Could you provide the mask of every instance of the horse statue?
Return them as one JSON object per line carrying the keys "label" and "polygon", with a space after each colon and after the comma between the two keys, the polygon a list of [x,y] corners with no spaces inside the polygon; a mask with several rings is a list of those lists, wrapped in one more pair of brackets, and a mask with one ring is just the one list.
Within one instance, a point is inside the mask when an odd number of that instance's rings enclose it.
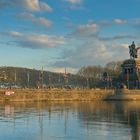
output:
{"label": "horse statue", "polygon": [[134,42],[134,40],[130,46],[129,44],[129,50],[130,58],[133,59],[138,58],[138,53],[137,53],[140,48],[140,47],[137,47],[137,49]]}

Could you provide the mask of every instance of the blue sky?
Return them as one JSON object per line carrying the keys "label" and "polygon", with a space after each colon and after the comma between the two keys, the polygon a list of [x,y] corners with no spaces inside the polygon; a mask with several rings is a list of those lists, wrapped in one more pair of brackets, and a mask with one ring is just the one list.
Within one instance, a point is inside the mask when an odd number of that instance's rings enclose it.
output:
{"label": "blue sky", "polygon": [[129,58],[129,53],[128,46],[134,41],[137,46],[140,46],[140,39],[139,41],[140,33],[140,0],[67,0],[0,0],[0,15],[1,19],[0,26],[0,66],[14,66],[30,68],[39,69],[43,66],[45,70],[55,71],[60,72],[64,72],[65,67],[67,67],[68,72],[77,72],[81,67],[91,65],[104,65],[108,62],[113,61],[118,61]]}

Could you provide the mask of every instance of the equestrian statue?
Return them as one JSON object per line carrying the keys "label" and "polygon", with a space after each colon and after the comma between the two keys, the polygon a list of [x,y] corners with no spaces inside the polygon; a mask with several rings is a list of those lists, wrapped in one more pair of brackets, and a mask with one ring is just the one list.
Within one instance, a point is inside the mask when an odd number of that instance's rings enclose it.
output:
{"label": "equestrian statue", "polygon": [[129,44],[129,50],[130,58],[133,59],[138,58],[138,51],[140,48],[140,47],[137,47],[137,49],[134,42],[134,40],[130,46]]}

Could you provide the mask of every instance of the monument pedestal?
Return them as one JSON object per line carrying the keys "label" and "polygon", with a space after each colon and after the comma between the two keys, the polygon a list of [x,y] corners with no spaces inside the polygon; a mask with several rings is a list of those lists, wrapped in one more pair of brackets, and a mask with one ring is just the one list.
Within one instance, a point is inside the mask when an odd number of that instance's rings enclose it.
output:
{"label": "monument pedestal", "polygon": [[121,66],[122,70],[120,77],[120,79],[127,87],[128,88],[134,89],[135,88],[140,88],[139,84],[140,82],[140,59],[136,58],[131,59],[125,60]]}

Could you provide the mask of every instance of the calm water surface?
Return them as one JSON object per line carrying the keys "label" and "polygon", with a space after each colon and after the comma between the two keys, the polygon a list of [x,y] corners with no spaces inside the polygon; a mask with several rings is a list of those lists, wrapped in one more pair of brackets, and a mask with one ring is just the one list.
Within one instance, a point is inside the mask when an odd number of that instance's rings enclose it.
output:
{"label": "calm water surface", "polygon": [[0,140],[140,140],[140,102],[128,101],[130,102],[76,102],[54,103],[10,103],[0,104]]}

